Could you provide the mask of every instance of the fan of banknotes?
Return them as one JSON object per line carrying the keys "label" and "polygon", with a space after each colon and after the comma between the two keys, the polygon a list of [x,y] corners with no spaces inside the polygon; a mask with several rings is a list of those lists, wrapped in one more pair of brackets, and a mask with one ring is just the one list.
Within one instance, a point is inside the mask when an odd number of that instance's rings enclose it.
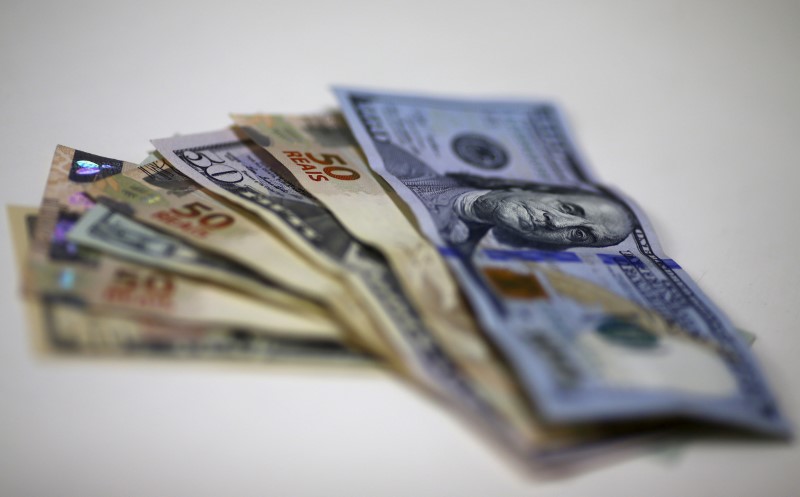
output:
{"label": "fan of banknotes", "polygon": [[718,425],[782,439],[791,433],[745,339],[672,258],[665,256],[645,215],[626,195],[601,183],[576,150],[559,110],[548,102],[490,101],[424,97],[337,87],[341,111],[314,115],[232,115],[235,125],[217,131],[152,140],[156,151],[139,165],[59,145],[55,152],[39,212],[12,212],[25,264],[24,292],[37,306],[42,339],[52,351],[72,354],[165,355],[231,360],[381,364],[441,403],[531,468],[566,463],[689,421],[705,426]]}

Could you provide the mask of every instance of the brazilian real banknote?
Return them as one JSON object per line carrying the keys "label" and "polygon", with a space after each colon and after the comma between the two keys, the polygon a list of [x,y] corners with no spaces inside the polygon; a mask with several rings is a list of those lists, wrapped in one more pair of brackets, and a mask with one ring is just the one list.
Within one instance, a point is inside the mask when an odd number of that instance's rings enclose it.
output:
{"label": "brazilian real banknote", "polygon": [[281,305],[271,304],[216,285],[209,285],[169,271],[121,260],[104,253],[76,245],[68,239],[73,226],[101,199],[115,196],[124,180],[120,172],[127,163],[60,146],[55,151],[23,279],[23,289],[30,296],[71,299],[96,310],[105,309],[132,316],[141,315],[156,318],[231,325],[274,336],[337,339],[340,335],[340,328],[323,314],[298,314]]}
{"label": "brazilian real banknote", "polygon": [[324,309],[312,301],[306,300],[275,286],[246,267],[229,260],[218,254],[200,249],[172,235],[157,230],[104,205],[98,204],[85,213],[71,228],[66,236],[68,240],[77,244],[141,264],[159,268],[239,291],[247,295],[301,314],[325,316]]}
{"label": "brazilian real banknote", "polygon": [[644,213],[627,196],[599,182],[576,149],[558,109],[548,102],[477,101],[421,97],[338,87],[336,92],[345,116],[371,167],[389,184],[410,209],[422,232],[436,245],[453,270],[487,333],[517,374],[531,400],[545,419],[561,423],[675,416],[712,421],[778,436],[787,436],[791,431],[748,347],[722,312],[709,300],[676,262],[665,256]]}
{"label": "brazilian real banknote", "polygon": [[[47,356],[122,358],[154,358],[174,360],[206,360],[218,363],[265,363],[363,366],[375,364],[365,356],[345,346],[338,341],[269,336],[239,327],[207,322],[192,322],[141,315],[125,315],[105,309],[93,310],[80,300],[68,296],[51,294],[25,300],[33,346],[40,353]],[[19,268],[24,268],[31,240],[35,231],[37,208],[9,206],[7,214]]]}

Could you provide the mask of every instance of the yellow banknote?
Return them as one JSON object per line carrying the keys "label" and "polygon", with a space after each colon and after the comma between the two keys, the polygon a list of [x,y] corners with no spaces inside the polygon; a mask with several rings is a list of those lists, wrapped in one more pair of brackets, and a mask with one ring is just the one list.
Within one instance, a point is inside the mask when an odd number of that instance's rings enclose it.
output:
{"label": "yellow banknote", "polygon": [[[153,141],[160,154],[176,169],[215,194],[245,209],[276,233],[321,271],[343,284],[344,291],[327,297],[334,311],[345,319],[358,334],[359,344],[402,370],[408,363],[397,356],[402,353],[395,348],[387,335],[393,321],[384,310],[406,312],[392,287],[395,281],[387,281],[381,265],[376,263],[369,249],[355,242],[350,234],[321,206],[295,185],[276,175],[261,162],[264,151],[250,143],[241,142],[236,134],[229,129],[216,132],[167,138]],[[229,250],[245,250],[232,246]]]}
{"label": "yellow banknote", "polygon": [[[73,356],[128,357],[204,360],[235,364],[252,363],[310,364],[364,367],[375,364],[369,357],[358,353],[334,340],[329,340],[277,337],[214,323],[160,319],[145,315],[128,316],[101,310],[92,310],[74,299],[47,296],[26,299],[23,303],[26,308],[34,345],[37,351],[46,355]],[[7,211],[18,267],[24,268],[38,209],[31,207],[9,206]]]}
{"label": "yellow banknote", "polygon": [[166,318],[191,319],[239,326],[272,334],[322,338],[341,337],[341,328],[323,315],[301,315],[219,287],[201,283],[173,273],[124,262],[101,253],[76,246],[67,239],[70,229],[93,204],[92,192],[113,188],[123,162],[59,146],[56,150],[34,234],[23,284],[24,289],[30,294],[71,296],[99,309],[104,307],[133,314],[142,313]]}

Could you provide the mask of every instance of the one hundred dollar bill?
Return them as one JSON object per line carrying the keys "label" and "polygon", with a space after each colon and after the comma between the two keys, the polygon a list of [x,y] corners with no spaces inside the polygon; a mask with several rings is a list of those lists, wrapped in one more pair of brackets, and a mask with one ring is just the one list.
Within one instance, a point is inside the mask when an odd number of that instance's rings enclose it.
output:
{"label": "one hundred dollar bill", "polygon": [[516,372],[530,398],[544,418],[557,423],[678,416],[713,421],[784,437],[791,431],[747,346],[728,320],[697,287],[677,263],[663,254],[652,228],[641,210],[624,195],[598,182],[579,155],[556,108],[549,103],[471,101],[409,96],[342,88],[336,91],[346,118],[371,166],[408,205],[423,233],[436,245],[455,273],[488,335]]}
{"label": "one hundred dollar bill", "polygon": [[[229,363],[264,363],[338,365],[364,367],[375,364],[369,357],[352,350],[337,341],[310,340],[274,337],[236,327],[228,327],[210,322],[187,322],[159,319],[144,315],[126,315],[100,310],[92,310],[74,298],[50,295],[39,298],[26,299],[25,304],[36,350],[46,355],[70,356],[129,357],[204,360]],[[9,206],[7,213],[19,268],[24,268],[29,247],[35,228],[37,208]]]}

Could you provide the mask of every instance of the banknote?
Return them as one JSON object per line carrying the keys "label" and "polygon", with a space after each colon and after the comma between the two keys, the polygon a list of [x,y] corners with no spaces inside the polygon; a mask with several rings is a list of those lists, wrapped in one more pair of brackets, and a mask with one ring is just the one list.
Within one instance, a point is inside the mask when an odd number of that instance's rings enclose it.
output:
{"label": "banknote", "polygon": [[123,162],[59,146],[56,150],[48,179],[23,282],[23,289],[31,295],[73,298],[92,308],[106,308],[131,315],[142,314],[168,319],[193,320],[246,328],[255,332],[298,338],[339,339],[342,331],[334,322],[322,315],[302,315],[226,289],[192,280],[174,273],[126,262],[96,251],[77,246],[66,239],[70,229],[104,191],[118,189],[118,176]]}
{"label": "banknote", "polygon": [[546,102],[502,102],[443,99],[339,88],[336,92],[346,118],[371,166],[410,207],[421,231],[435,244],[454,272],[487,333],[514,370],[544,419],[561,423],[672,416],[702,419],[785,437],[791,431],[752,355],[727,318],[700,290],[676,262],[665,256],[646,217],[632,201],[616,190],[600,183],[577,151],[557,108]]}
{"label": "banknote", "polygon": [[535,424],[513,380],[481,335],[468,308],[463,302],[458,288],[434,247],[424,239],[391,199],[360,157],[358,149],[341,116],[330,114],[301,116],[271,115],[232,115],[234,122],[269,153],[303,188],[324,204],[355,237],[378,248],[384,253],[405,293],[418,311],[427,333],[434,335],[448,355],[471,379],[479,393],[509,421],[517,426],[517,440],[527,440],[526,445],[543,445],[542,435],[535,432]]}
{"label": "banknote", "polygon": [[[229,327],[212,323],[157,319],[143,315],[123,316],[111,312],[91,310],[76,299],[53,296],[24,300],[36,350],[48,355],[161,358],[178,359],[200,359],[232,363],[275,363],[337,365],[364,367],[375,365],[373,360],[335,341],[309,340],[275,337],[251,332],[243,328]],[[18,267],[24,268],[31,239],[34,233],[37,208],[9,206],[7,211]]]}

